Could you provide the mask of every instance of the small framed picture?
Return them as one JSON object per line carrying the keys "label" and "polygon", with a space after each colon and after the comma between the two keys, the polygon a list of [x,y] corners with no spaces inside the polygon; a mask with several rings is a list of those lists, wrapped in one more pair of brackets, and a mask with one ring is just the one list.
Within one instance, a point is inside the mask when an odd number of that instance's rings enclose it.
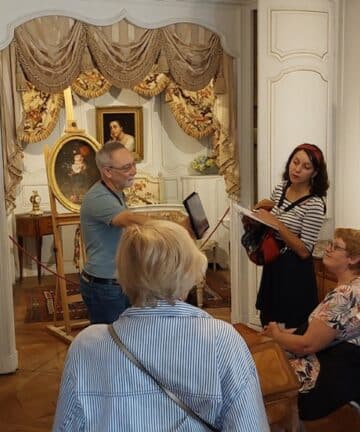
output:
{"label": "small framed picture", "polygon": [[143,116],[142,107],[120,106],[113,106],[109,107],[96,107],[96,131],[97,139],[102,145],[109,140],[115,140],[121,142],[129,151],[133,152],[136,161],[140,161],[144,159],[143,146]]}
{"label": "small framed picture", "polygon": [[49,185],[54,195],[63,206],[69,210],[75,212],[79,212],[82,201],[85,194],[94,183],[100,179],[100,174],[96,165],[95,158],[96,153],[101,147],[98,142],[91,137],[81,133],[68,133],[63,136],[57,141],[49,154],[47,162],[47,168]]}

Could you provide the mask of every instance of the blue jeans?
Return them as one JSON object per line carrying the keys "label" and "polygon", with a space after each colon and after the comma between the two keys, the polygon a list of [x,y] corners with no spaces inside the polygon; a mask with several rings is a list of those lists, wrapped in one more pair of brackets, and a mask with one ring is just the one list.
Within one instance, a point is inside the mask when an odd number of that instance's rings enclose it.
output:
{"label": "blue jeans", "polygon": [[124,310],[130,306],[129,300],[122,291],[121,286],[113,283],[105,284],[91,281],[89,282],[81,276],[80,279],[80,291],[88,310],[89,317],[91,324],[106,323],[108,324],[114,322]]}

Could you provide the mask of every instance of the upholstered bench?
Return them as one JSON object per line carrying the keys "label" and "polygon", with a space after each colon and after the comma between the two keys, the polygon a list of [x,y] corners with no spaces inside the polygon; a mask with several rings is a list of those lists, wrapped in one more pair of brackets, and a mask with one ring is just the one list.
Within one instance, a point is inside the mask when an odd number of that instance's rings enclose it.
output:
{"label": "upholstered bench", "polygon": [[359,407],[354,404],[350,403],[343,406],[329,415],[318,420],[310,421],[303,422],[303,428],[302,432],[351,432],[360,431],[360,411]]}
{"label": "upholstered bench", "polygon": [[271,339],[262,335],[244,324],[238,323],[233,326],[245,340],[254,359],[258,374],[267,416],[272,431],[277,431],[298,432],[300,427],[298,415],[297,402],[299,383],[294,372],[281,347]]}

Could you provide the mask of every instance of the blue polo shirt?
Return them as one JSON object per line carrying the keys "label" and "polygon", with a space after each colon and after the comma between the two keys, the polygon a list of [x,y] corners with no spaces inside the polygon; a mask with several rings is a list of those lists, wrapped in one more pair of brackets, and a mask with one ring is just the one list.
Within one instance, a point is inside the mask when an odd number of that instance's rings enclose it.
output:
{"label": "blue polo shirt", "polygon": [[119,213],[127,208],[123,193],[116,193],[118,199],[100,182],[96,182],[89,190],[86,194],[83,200],[80,211],[80,223],[86,251],[86,262],[84,269],[87,273],[93,276],[105,278],[116,278],[116,270],[115,259],[117,246],[122,234],[122,227],[111,226],[111,220]]}

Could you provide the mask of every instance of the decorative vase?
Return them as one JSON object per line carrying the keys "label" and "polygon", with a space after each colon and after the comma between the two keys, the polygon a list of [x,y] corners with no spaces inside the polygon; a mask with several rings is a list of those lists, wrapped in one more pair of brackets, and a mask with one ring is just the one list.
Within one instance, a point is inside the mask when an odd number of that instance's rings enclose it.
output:
{"label": "decorative vase", "polygon": [[214,175],[218,174],[218,168],[215,166],[210,166],[212,167],[208,167],[202,172],[200,173],[203,175]]}

